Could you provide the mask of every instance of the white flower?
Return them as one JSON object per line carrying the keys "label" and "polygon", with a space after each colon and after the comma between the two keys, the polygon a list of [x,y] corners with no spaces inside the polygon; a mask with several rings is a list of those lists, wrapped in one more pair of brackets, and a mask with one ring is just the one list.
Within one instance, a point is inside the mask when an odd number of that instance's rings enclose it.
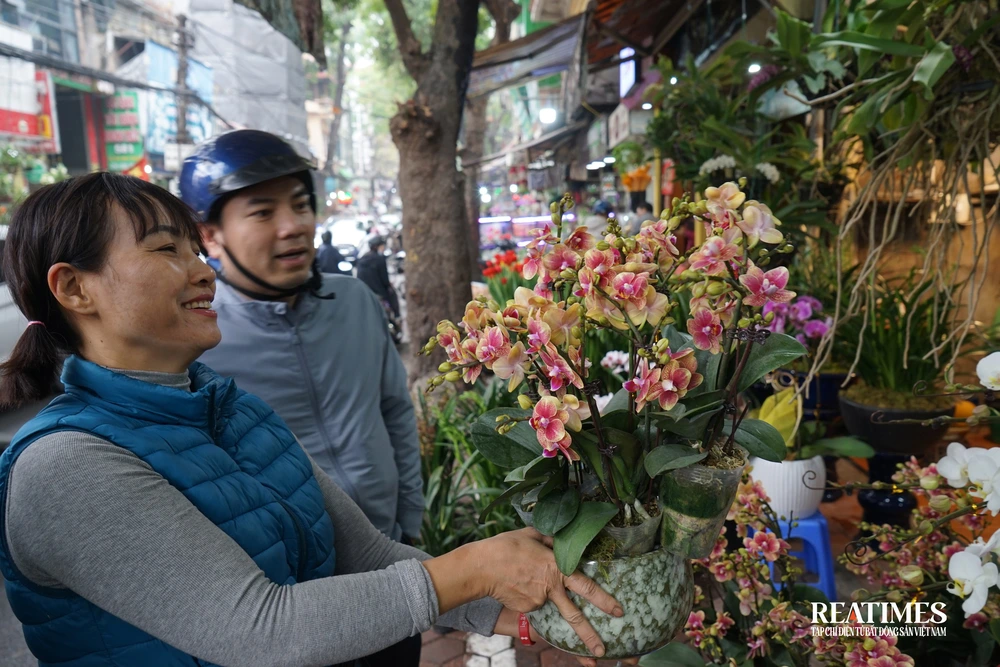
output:
{"label": "white flower", "polygon": [[629,358],[628,353],[622,351],[612,350],[607,353],[600,363],[603,368],[616,375],[620,375],[628,372]]}
{"label": "white flower", "polygon": [[964,488],[968,483],[968,466],[969,452],[964,446],[957,442],[953,442],[947,446],[947,455],[937,462],[936,467],[939,474],[944,477],[949,485],[954,488]]}
{"label": "white flower", "polygon": [[[609,404],[615,394],[610,393],[606,395],[599,395],[594,398],[596,404],[598,408],[598,413],[603,413],[604,408]],[[1000,535],[1000,531],[998,531],[997,535]]]}
{"label": "white flower", "polygon": [[950,558],[948,574],[954,583],[948,585],[949,592],[967,599],[963,602],[962,608],[967,618],[973,614],[979,612],[985,605],[990,587],[997,584],[998,574],[997,564],[991,562],[983,564],[979,555],[964,551],[955,554]]}
{"label": "white flower", "polygon": [[723,155],[710,159],[703,163],[699,169],[699,175],[703,176],[723,169],[732,169],[736,167],[736,161],[732,156],[726,155]]}
{"label": "white flower", "polygon": [[977,365],[977,373],[981,384],[988,389],[996,391],[1000,391],[1000,352],[995,352],[981,359]]}
{"label": "white flower", "polygon": [[771,163],[764,162],[755,165],[755,169],[761,173],[767,180],[773,184],[779,183],[780,178],[780,174],[777,168]]}
{"label": "white flower", "polygon": [[995,531],[988,542],[984,542],[980,536],[964,550],[966,552],[978,556],[982,559],[984,556],[988,556],[992,552],[1000,556],[1000,531]]}
{"label": "white flower", "polygon": [[969,482],[974,485],[976,489],[970,490],[970,494],[983,500],[991,514],[996,515],[1000,509],[1000,451],[992,449],[977,451],[970,456],[967,464]]}

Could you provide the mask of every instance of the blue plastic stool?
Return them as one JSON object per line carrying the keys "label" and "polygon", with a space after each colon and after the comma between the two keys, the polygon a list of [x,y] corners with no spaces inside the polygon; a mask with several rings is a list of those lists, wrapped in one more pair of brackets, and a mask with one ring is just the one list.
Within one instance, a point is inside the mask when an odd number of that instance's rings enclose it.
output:
{"label": "blue plastic stool", "polygon": [[[836,589],[833,558],[827,521],[820,511],[818,511],[809,517],[794,520],[799,525],[792,527],[787,520],[779,520],[779,526],[786,541],[793,539],[801,539],[803,543],[803,551],[789,551],[790,555],[803,561],[806,571],[818,575],[820,580],[813,585],[820,590],[832,601],[836,599]],[[775,577],[774,564],[769,563],[772,581],[775,590],[780,590],[782,585]]]}

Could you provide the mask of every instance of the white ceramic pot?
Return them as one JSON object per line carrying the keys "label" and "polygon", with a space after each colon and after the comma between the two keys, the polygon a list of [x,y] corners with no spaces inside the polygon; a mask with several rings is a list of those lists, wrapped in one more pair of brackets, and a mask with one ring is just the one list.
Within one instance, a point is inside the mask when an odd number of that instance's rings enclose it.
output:
{"label": "white ceramic pot", "polygon": [[761,482],[770,499],[770,505],[778,516],[787,518],[792,515],[795,519],[809,517],[816,512],[821,502],[826,481],[826,471],[823,457],[818,455],[810,459],[787,461],[776,463],[755,457],[751,459],[752,470],[751,477]]}

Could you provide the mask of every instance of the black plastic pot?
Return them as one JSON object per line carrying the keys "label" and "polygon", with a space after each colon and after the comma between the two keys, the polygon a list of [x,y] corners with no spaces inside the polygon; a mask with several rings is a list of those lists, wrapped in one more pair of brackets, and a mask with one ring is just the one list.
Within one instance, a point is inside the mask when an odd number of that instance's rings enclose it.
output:
{"label": "black plastic pot", "polygon": [[[928,411],[897,409],[885,409],[856,402],[840,394],[839,399],[841,413],[847,430],[853,435],[867,442],[876,450],[876,454],[869,462],[869,483],[879,481],[891,483],[898,464],[907,461],[911,455],[920,457],[947,431],[947,425],[930,427],[919,424],[904,424],[882,423],[901,419],[927,420],[951,414],[951,408]],[[884,524],[907,526],[913,509],[917,503],[916,498],[910,492],[894,493],[890,491],[864,490],[858,493],[858,500],[864,510],[864,521],[879,525]],[[872,416],[881,411],[880,423],[872,422]]]}
{"label": "black plastic pot", "polygon": [[939,440],[947,430],[947,425],[935,426],[925,426],[918,424],[873,423],[872,416],[881,412],[880,422],[890,422],[903,419],[916,420],[927,420],[952,414],[952,407],[930,411],[884,408],[858,403],[840,394],[839,399],[840,411],[847,429],[851,434],[865,441],[878,451],[887,453],[919,456],[923,455],[927,448]]}
{"label": "black plastic pot", "polygon": [[[828,424],[840,414],[839,397],[842,383],[848,378],[847,373],[821,373],[813,378],[808,389],[808,396],[803,393],[803,417],[804,421],[818,420]],[[796,381],[801,384],[808,375],[804,373],[795,372]]]}

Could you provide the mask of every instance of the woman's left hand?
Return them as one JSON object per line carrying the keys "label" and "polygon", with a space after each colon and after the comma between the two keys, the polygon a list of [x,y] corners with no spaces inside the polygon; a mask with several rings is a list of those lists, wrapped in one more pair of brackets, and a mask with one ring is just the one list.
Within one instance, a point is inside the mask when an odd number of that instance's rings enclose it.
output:
{"label": "woman's left hand", "polygon": [[[519,617],[519,613],[508,608],[504,608],[501,612],[494,629],[495,634],[513,637],[516,643],[520,641],[520,634],[518,625]],[[597,667],[597,662],[594,658],[576,657],[577,661],[584,667]],[[631,666],[638,665],[638,658],[623,659],[619,661],[621,665],[626,666],[627,665]],[[534,642],[544,641],[529,624],[530,639]]]}

